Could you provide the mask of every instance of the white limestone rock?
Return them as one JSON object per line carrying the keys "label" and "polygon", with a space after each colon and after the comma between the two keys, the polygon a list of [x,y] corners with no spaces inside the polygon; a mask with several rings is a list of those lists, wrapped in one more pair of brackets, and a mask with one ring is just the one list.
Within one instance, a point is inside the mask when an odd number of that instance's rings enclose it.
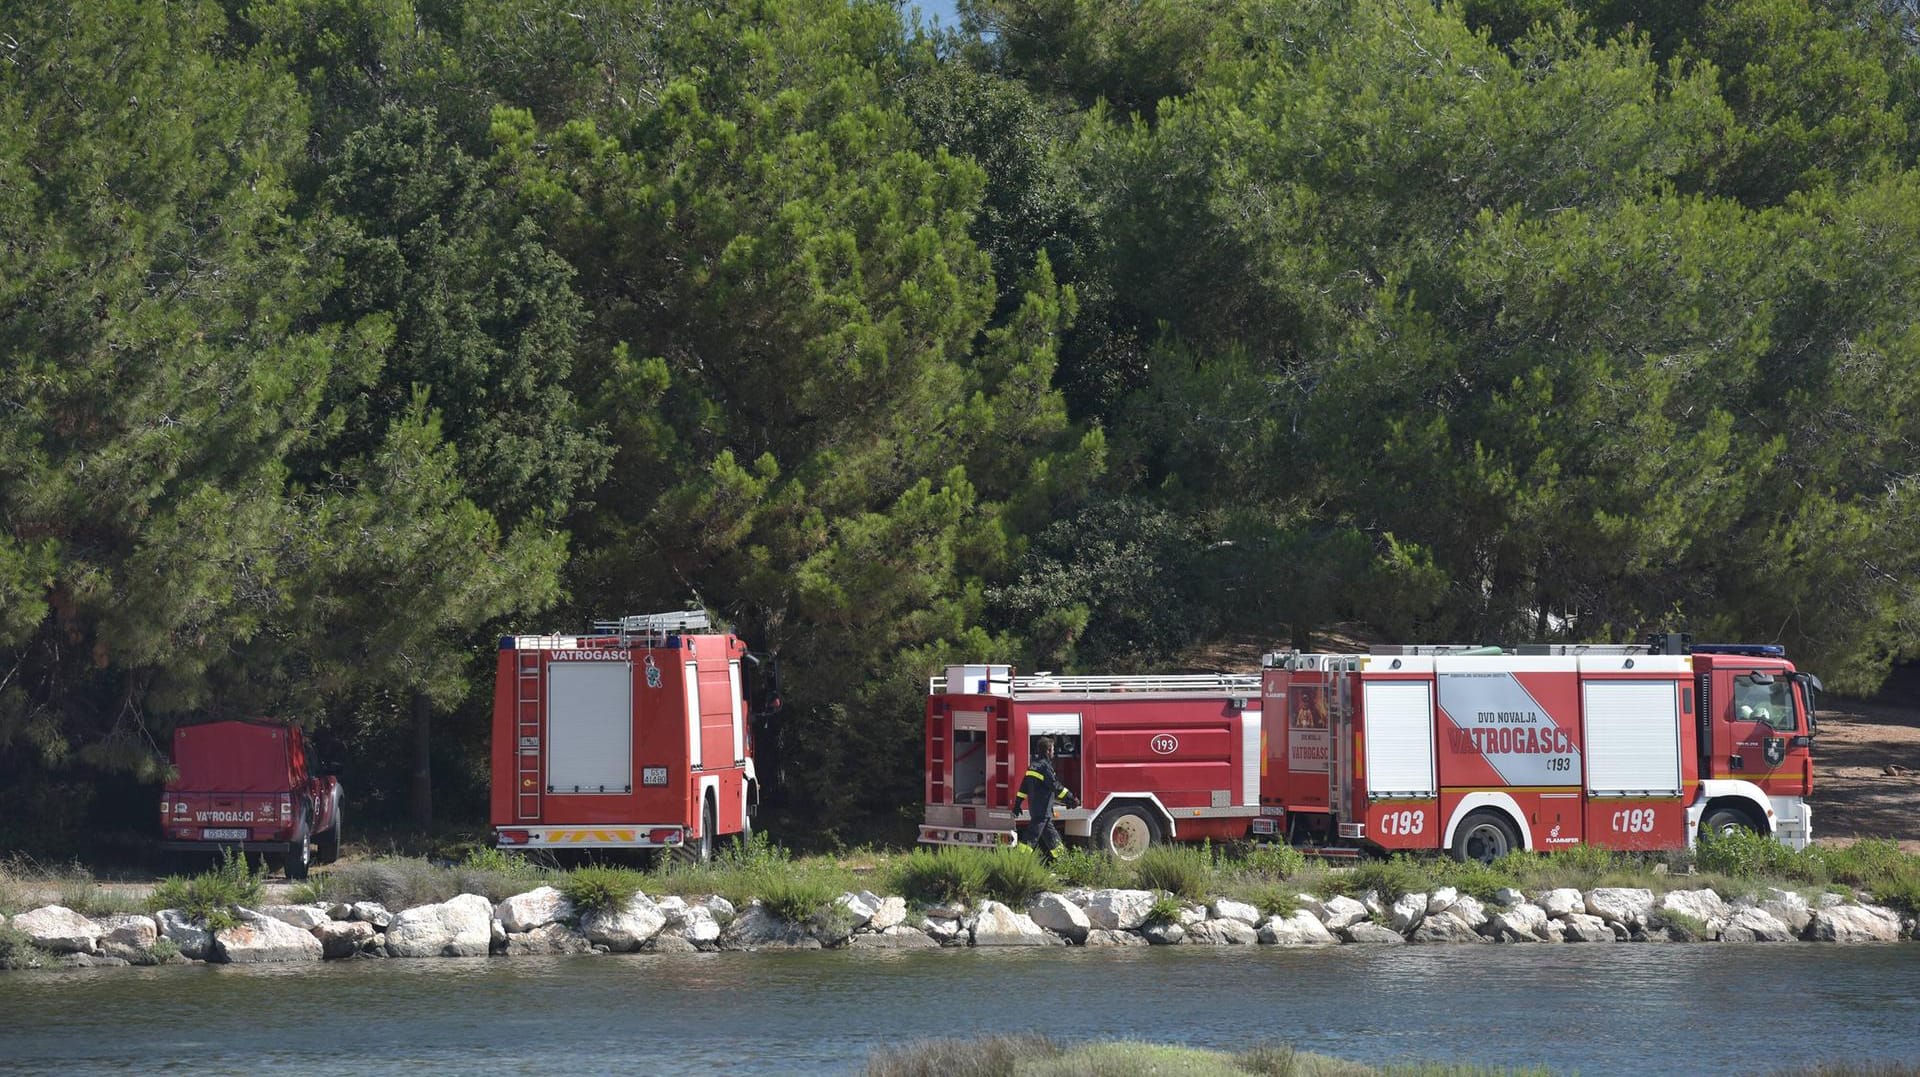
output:
{"label": "white limestone rock", "polygon": [[1903,927],[1899,916],[1889,909],[1868,905],[1838,905],[1813,912],[1805,937],[1810,941],[1848,943],[1898,941]]}
{"label": "white limestone rock", "polygon": [[895,927],[904,926],[907,915],[907,906],[904,898],[897,896],[888,896],[883,898],[865,927],[866,931],[877,933],[885,932]]}
{"label": "white limestone rock", "polygon": [[1478,899],[1470,895],[1461,895],[1443,915],[1451,915],[1465,923],[1469,926],[1476,929],[1487,921],[1489,913],[1485,905]]}
{"label": "white limestone rock", "polygon": [[1710,889],[1704,889],[1670,891],[1661,897],[1659,907],[1663,912],[1678,913],[1707,924],[1707,934],[1709,938],[1717,937],[1731,916],[1732,910],[1716,891]]}
{"label": "white limestone rock", "polygon": [[896,924],[879,931],[864,931],[853,936],[848,945],[850,949],[873,950],[902,950],[939,949],[941,944],[922,931],[902,924]]}
{"label": "white limestone rock", "polygon": [[1258,929],[1258,942],[1262,944],[1294,947],[1332,945],[1339,942],[1315,915],[1303,908],[1285,917],[1276,915],[1268,917]]}
{"label": "white limestone rock", "polygon": [[1765,908],[1752,906],[1736,909],[1720,933],[1721,942],[1781,942],[1792,941],[1798,937],[1789,926]]}
{"label": "white limestone rock", "polygon": [[1210,919],[1187,929],[1187,942],[1199,945],[1251,945],[1258,941],[1257,932],[1253,926],[1239,919]]}
{"label": "white limestone rock", "polygon": [[370,923],[378,930],[384,931],[391,924],[392,914],[379,902],[362,901],[353,903],[351,907],[351,916],[353,920]]}
{"label": "white limestone rock", "polygon": [[1549,918],[1564,919],[1573,914],[1585,914],[1585,897],[1579,889],[1569,887],[1549,890],[1536,895],[1536,901]]}
{"label": "white limestone rock", "polygon": [[1369,889],[1360,895],[1359,900],[1366,909],[1369,917],[1377,922],[1381,922],[1386,919],[1389,907],[1377,890]]}
{"label": "white limestone rock", "polygon": [[12,927],[26,936],[39,948],[58,954],[69,953],[97,953],[101,928],[89,918],[63,906],[47,905],[12,917]]}
{"label": "white limestone rock", "polygon": [[1139,933],[1152,945],[1177,945],[1186,941],[1187,929],[1178,923],[1168,922],[1156,922],[1143,926]]}
{"label": "white limestone rock", "polygon": [[1146,939],[1137,933],[1130,931],[1096,928],[1090,931],[1084,945],[1090,948],[1144,946],[1150,945]]}
{"label": "white limestone rock", "polygon": [[1387,926],[1396,931],[1406,932],[1417,926],[1426,913],[1428,895],[1424,893],[1410,893],[1402,896],[1394,902],[1389,909],[1386,919]]}
{"label": "white limestone rock", "polygon": [[208,960],[230,964],[249,964],[318,961],[323,957],[323,946],[312,932],[250,909],[235,908],[237,925],[214,932],[212,952]]}
{"label": "white limestone rock", "polygon": [[670,926],[678,935],[701,949],[709,948],[718,942],[723,928],[708,909],[697,905],[684,908],[678,923]]}
{"label": "white limestone rock", "polygon": [[1447,910],[1453,905],[1459,896],[1457,888],[1450,886],[1443,886],[1438,888],[1427,899],[1425,910],[1425,915],[1434,915]]}
{"label": "white limestone rock", "polygon": [[160,934],[175,944],[182,956],[192,960],[206,960],[212,949],[212,934],[201,925],[194,922],[184,911],[168,909],[155,914]]}
{"label": "white limestone rock", "polygon": [[146,963],[158,938],[158,926],[152,917],[135,914],[118,914],[99,918],[94,921],[101,933],[97,944],[102,955],[120,958],[135,964]]}
{"label": "white limestone rock", "polygon": [[1494,913],[1482,931],[1499,941],[1522,942],[1537,942],[1546,941],[1546,927],[1549,919],[1539,906],[1524,901]]}
{"label": "white limestone rock", "polygon": [[1796,937],[1806,929],[1812,918],[1812,911],[1805,897],[1796,892],[1775,888],[1768,888],[1761,896],[1757,904],[1760,909],[1770,914],[1787,927]]}
{"label": "white limestone rock", "polygon": [[1187,928],[1202,923],[1208,918],[1206,906],[1192,903],[1182,903],[1176,922],[1182,927]]}
{"label": "white limestone rock", "polygon": [[312,932],[322,945],[322,958],[329,960],[338,960],[352,957],[363,949],[376,938],[377,933],[371,924],[363,921],[331,921],[315,928]]}
{"label": "white limestone rock", "polygon": [[494,907],[493,914],[508,934],[523,934],[553,923],[570,920],[574,917],[574,909],[570,900],[556,887],[542,886],[531,891],[506,898]]}
{"label": "white limestone rock", "polygon": [[1434,916],[1425,918],[1407,937],[1408,941],[1423,944],[1483,943],[1489,940],[1479,932],[1480,925],[1486,922],[1486,913],[1477,901],[1465,910],[1460,906],[1471,898],[1456,902],[1454,907]]}
{"label": "white limestone rock", "polygon": [[731,921],[737,914],[736,907],[727,899],[717,894],[706,897],[700,904],[712,914],[716,921],[723,925]]}
{"label": "white limestone rock", "polygon": [[973,918],[971,943],[977,947],[1004,946],[1035,946],[1062,945],[1062,940],[1043,929],[1027,914],[1018,912],[998,901],[986,900],[980,903]]}
{"label": "white limestone rock", "polygon": [[1369,919],[1369,911],[1363,903],[1352,898],[1344,896],[1336,896],[1327,900],[1322,907],[1322,922],[1332,932],[1339,932],[1351,926]]}
{"label": "white limestone rock", "polygon": [[1259,923],[1261,918],[1259,912],[1253,905],[1223,897],[1212,902],[1210,920],[1236,920],[1250,926]]}
{"label": "white limestone rock", "polygon": [[818,941],[807,934],[803,926],[787,923],[758,900],[748,903],[724,928],[718,941],[722,949],[783,949],[810,948],[807,943],[819,946]]}
{"label": "white limestone rock", "polygon": [[1611,924],[1619,924],[1630,929],[1645,926],[1656,902],[1651,889],[1641,888],[1601,887],[1586,893],[1585,911]]}
{"label": "white limestone rock", "polygon": [[506,953],[513,955],[586,954],[594,951],[590,940],[576,928],[565,923],[555,922],[536,927],[524,933],[508,933]]}
{"label": "white limestone rock", "polygon": [[[1398,932],[1369,920],[1361,920],[1344,927],[1340,933],[1347,943],[1370,945],[1403,945],[1408,940]],[[1436,917],[1430,920],[1424,920],[1422,926],[1423,930],[1430,924],[1437,924],[1444,917]]]}
{"label": "white limestone rock", "polygon": [[1110,930],[1135,930],[1145,924],[1158,895],[1144,890],[1107,888],[1089,893],[1084,909],[1092,926]]}
{"label": "white limestone rock", "polygon": [[1526,896],[1520,891],[1511,887],[1499,889],[1494,895],[1493,901],[1496,905],[1509,908],[1525,902]]}
{"label": "white limestone rock", "polygon": [[1090,919],[1082,908],[1060,893],[1046,892],[1037,896],[1029,905],[1028,913],[1038,926],[1063,936],[1077,944],[1084,943],[1092,926]]}
{"label": "white limestone rock", "polygon": [[484,895],[462,894],[446,902],[409,908],[391,916],[384,939],[387,956],[397,958],[454,957],[486,956],[491,950],[494,905]]}
{"label": "white limestone rock", "polygon": [[1571,943],[1611,943],[1617,941],[1613,929],[1597,916],[1578,912],[1572,912],[1552,922],[1562,924],[1562,940]]}
{"label": "white limestone rock", "polygon": [[878,911],[882,899],[869,891],[863,891],[857,892],[845,892],[835,899],[835,904],[845,909],[850,920],[852,930],[857,930],[867,925]]}
{"label": "white limestone rock", "polygon": [[256,911],[295,927],[309,932],[332,919],[325,906],[309,905],[283,905],[264,905]]}

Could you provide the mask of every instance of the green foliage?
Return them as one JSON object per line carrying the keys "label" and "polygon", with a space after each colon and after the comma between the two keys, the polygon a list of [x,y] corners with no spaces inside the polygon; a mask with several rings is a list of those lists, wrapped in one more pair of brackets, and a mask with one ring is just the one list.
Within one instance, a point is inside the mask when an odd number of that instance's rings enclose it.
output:
{"label": "green foliage", "polygon": [[1252,847],[1231,861],[1223,864],[1223,868],[1255,877],[1278,880],[1291,878],[1301,873],[1305,867],[1307,859],[1304,854],[1288,845],[1264,843]]}
{"label": "green foliage", "polygon": [[5,924],[0,922],[0,971],[16,970],[39,967],[47,962],[51,955],[41,950],[23,933]]}
{"label": "green foliage", "polygon": [[1699,842],[1697,861],[1700,870],[1745,879],[1765,877],[1825,881],[1827,871],[1820,863],[1818,854],[1797,853],[1771,837],[1740,829],[1724,835],[1704,834]]}
{"label": "green foliage", "polygon": [[889,874],[888,883],[890,891],[904,896],[907,900],[924,904],[971,901],[981,893],[986,884],[987,870],[986,854],[979,850],[950,846],[942,846],[932,850],[917,849],[895,864]]}
{"label": "green foliage", "polygon": [[1145,923],[1150,924],[1170,924],[1178,921],[1183,910],[1183,904],[1179,898],[1170,894],[1162,894],[1154,901],[1147,914]]}
{"label": "green foliage", "polygon": [[1460,893],[1470,895],[1484,901],[1491,900],[1495,893],[1504,888],[1523,888],[1523,880],[1508,866],[1508,859],[1504,857],[1488,865],[1474,860],[1459,862],[1448,860],[1435,862],[1433,876],[1436,883],[1455,887]]}
{"label": "green foliage", "polygon": [[601,866],[579,867],[569,873],[559,887],[578,914],[616,912],[624,908],[633,897],[642,890],[644,879],[639,873],[626,869]]}
{"label": "green foliage", "polygon": [[1384,901],[1391,902],[1404,895],[1429,891],[1433,881],[1423,861],[1397,854],[1385,859],[1366,860],[1357,865],[1348,877],[1349,892],[1358,893],[1376,889]]}
{"label": "green foliage", "polygon": [[1019,910],[1035,896],[1052,888],[1055,876],[1028,845],[995,849],[986,858],[980,892]]}
{"label": "green foliage", "polygon": [[1657,909],[1649,917],[1649,926],[1667,930],[1673,941],[1687,942],[1712,941],[1715,937],[1706,922],[1688,914],[1668,909]]}
{"label": "green foliage", "polygon": [[173,939],[160,935],[146,953],[146,962],[156,965],[161,965],[170,963],[183,956],[179,946]]}
{"label": "green foliage", "polygon": [[1215,879],[1214,867],[1208,850],[1189,845],[1161,844],[1150,847],[1134,864],[1135,885],[1142,889],[1161,890],[1192,900],[1204,900],[1211,892]]}
{"label": "green foliage", "polygon": [[778,874],[766,876],[762,881],[758,897],[771,913],[790,923],[801,923],[824,913],[842,891],[830,882],[803,874]]}
{"label": "green foliage", "polygon": [[212,931],[217,931],[238,923],[233,914],[234,906],[258,907],[264,890],[265,874],[264,867],[257,871],[251,868],[245,856],[230,848],[223,850],[220,862],[208,871],[192,876],[170,876],[162,879],[148,896],[147,907],[152,911],[175,909],[182,911],[193,921]]}
{"label": "green foliage", "polygon": [[1133,873],[1129,865],[1103,852],[1069,844],[1059,852],[1049,868],[1061,884],[1071,887],[1102,888],[1119,888],[1129,886],[1133,880]]}

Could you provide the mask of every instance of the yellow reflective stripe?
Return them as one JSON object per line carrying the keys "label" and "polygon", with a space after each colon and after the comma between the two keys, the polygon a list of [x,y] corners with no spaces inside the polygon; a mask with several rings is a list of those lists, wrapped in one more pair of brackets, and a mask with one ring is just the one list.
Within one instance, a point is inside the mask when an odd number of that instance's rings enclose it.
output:
{"label": "yellow reflective stripe", "polygon": [[1036,779],[1044,781],[1045,777],[1039,772],[1032,769],[1026,770],[1026,777],[1030,777]]}
{"label": "yellow reflective stripe", "polygon": [[1067,798],[1070,792],[1064,788],[1061,788],[1058,792],[1056,798],[1063,800]]}

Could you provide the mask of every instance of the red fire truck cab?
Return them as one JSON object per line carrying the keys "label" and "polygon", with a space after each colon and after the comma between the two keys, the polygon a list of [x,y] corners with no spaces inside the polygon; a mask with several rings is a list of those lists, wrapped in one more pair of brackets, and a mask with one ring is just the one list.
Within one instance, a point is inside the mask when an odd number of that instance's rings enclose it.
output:
{"label": "red fire truck cab", "polygon": [[759,799],[749,720],[745,644],[731,633],[710,631],[706,613],[697,610],[635,616],[595,624],[589,635],[505,636],[498,652],[492,747],[491,823],[501,849],[672,849],[705,861],[723,837],[750,834]]}
{"label": "red fire truck cab", "polygon": [[1546,851],[1579,843],[1631,850],[1686,848],[1703,831],[1754,830],[1801,849],[1811,840],[1812,740],[1819,679],[1796,670],[1777,645],[1693,644],[1683,635],[1662,635],[1634,645],[1533,645],[1513,649],[1434,646],[1381,647],[1370,654],[1270,654],[1263,659],[1264,745],[1261,833],[1303,844],[1391,850],[1437,849],[1484,861],[1517,848]]}
{"label": "red fire truck cab", "polygon": [[1052,736],[1056,746],[1055,769],[1064,785],[1079,795],[1081,807],[1055,811],[1062,834],[1131,860],[1162,840],[1242,837],[1260,811],[1261,681],[1254,675],[1083,676],[1018,676],[1006,665],[953,666],[930,682],[926,714],[926,812],[918,835],[922,843],[985,846],[1015,842],[1013,804],[1037,737]]}
{"label": "red fire truck cab", "polygon": [[163,851],[211,854],[223,848],[282,856],[289,879],[304,879],[316,854],[322,863],[337,860],[340,851],[343,794],[336,764],[316,762],[306,737],[298,726],[266,721],[233,721],[205,723],[176,729],[173,740],[174,775],[167,783],[159,801]]}

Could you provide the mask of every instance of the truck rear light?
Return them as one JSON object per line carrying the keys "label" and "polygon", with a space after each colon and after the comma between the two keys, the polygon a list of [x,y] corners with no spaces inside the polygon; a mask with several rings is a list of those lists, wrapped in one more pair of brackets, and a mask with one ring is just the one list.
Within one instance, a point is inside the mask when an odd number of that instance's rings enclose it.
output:
{"label": "truck rear light", "polygon": [[498,833],[498,845],[515,845],[526,844],[530,838],[528,832],[523,830],[503,830]]}
{"label": "truck rear light", "polygon": [[649,842],[660,845],[680,845],[683,841],[683,833],[681,828],[654,828],[649,833]]}

